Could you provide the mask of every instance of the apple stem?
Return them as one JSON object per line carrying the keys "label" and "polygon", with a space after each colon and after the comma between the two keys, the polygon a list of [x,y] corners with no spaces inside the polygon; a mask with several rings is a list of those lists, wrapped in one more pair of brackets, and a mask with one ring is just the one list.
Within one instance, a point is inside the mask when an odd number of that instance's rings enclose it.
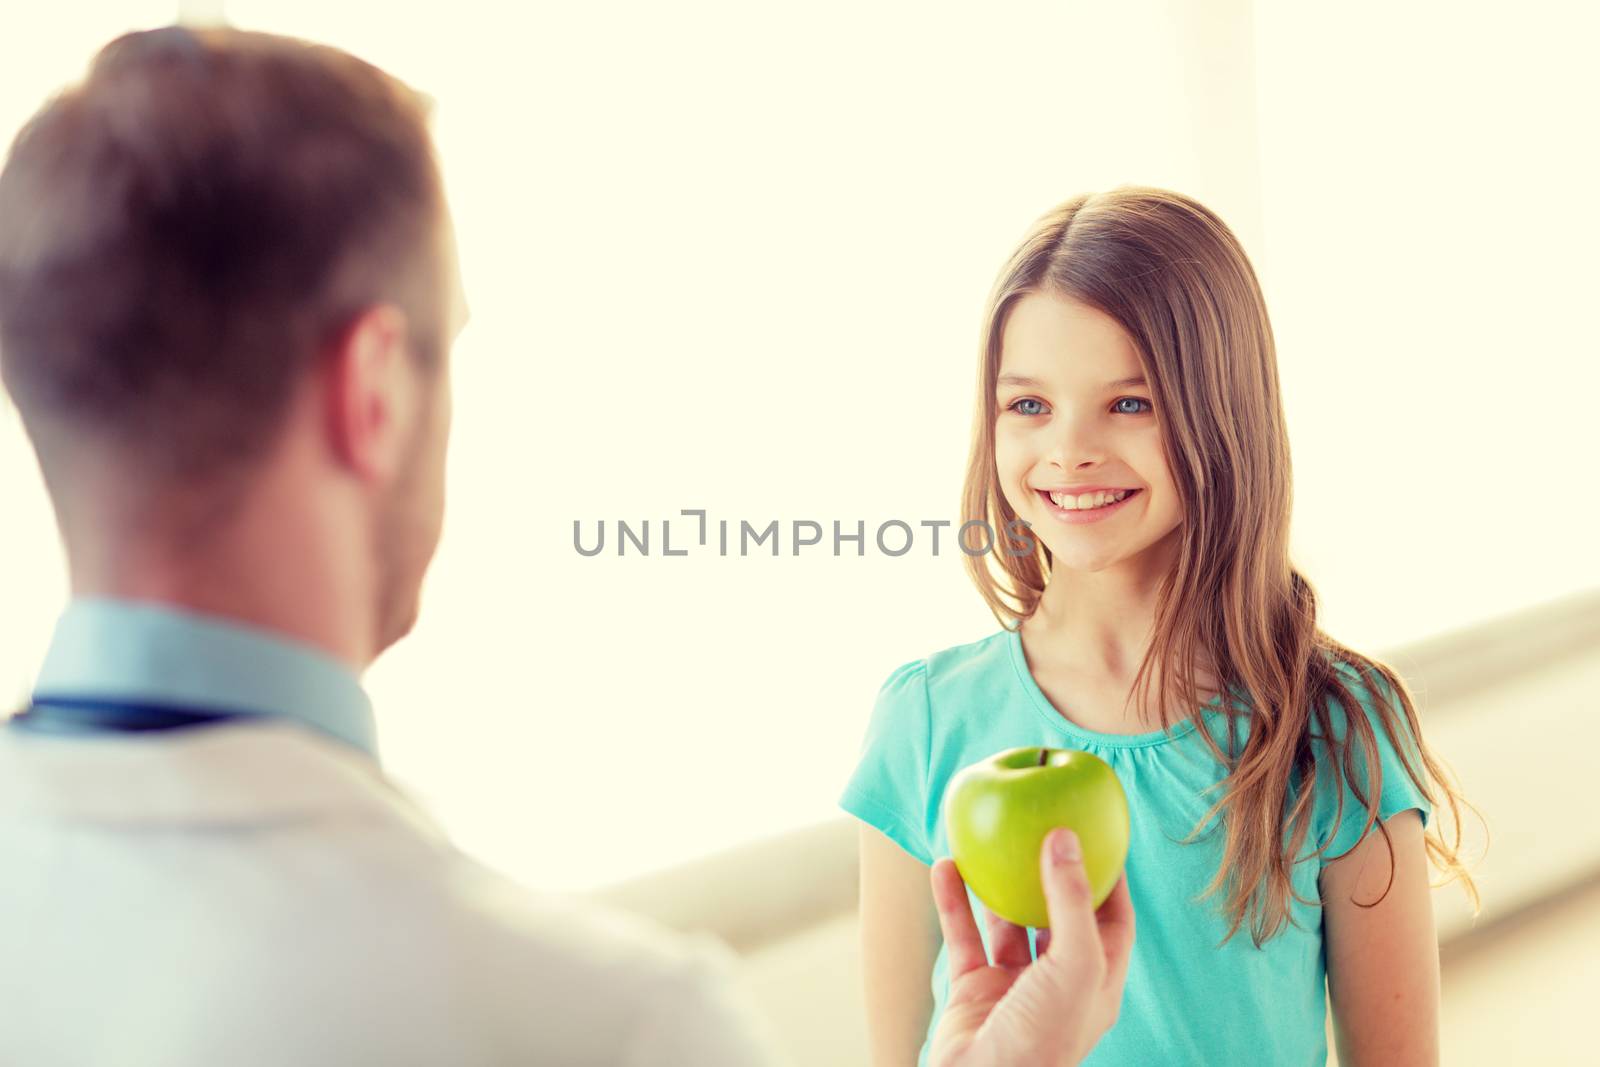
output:
{"label": "apple stem", "polygon": [[1041,748],[1039,759],[1036,766],[1043,766],[1046,764],[1049,752],[1048,748]]}

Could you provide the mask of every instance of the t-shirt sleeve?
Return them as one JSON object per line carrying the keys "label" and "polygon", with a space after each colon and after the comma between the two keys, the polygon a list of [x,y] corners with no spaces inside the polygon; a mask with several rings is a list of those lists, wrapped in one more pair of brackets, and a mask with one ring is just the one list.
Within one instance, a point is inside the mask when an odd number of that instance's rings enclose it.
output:
{"label": "t-shirt sleeve", "polygon": [[[1377,822],[1384,822],[1395,815],[1413,808],[1417,809],[1426,828],[1434,807],[1424,792],[1414,783],[1407,772],[1395,742],[1400,742],[1417,774],[1424,774],[1417,740],[1405,720],[1395,688],[1376,674],[1369,674],[1370,682],[1358,682],[1352,669],[1346,675],[1371,728],[1379,759],[1380,780]],[[1323,863],[1342,857],[1360,843],[1368,815],[1367,804],[1357,798],[1348,780],[1332,781],[1330,765],[1319,772],[1319,780],[1326,783],[1319,799],[1323,808],[1322,823],[1328,847],[1324,854]],[[1366,799],[1371,800],[1373,779],[1363,748],[1347,729],[1348,723],[1338,703],[1330,697],[1332,719],[1338,736],[1351,746],[1352,769]],[[1395,740],[1391,740],[1381,721],[1370,686],[1374,683],[1395,711]],[[1340,801],[1333,790],[1335,783],[1343,793],[1343,806],[1335,823],[1335,811]],[[1319,759],[1331,752],[1331,747],[1323,746],[1317,752]],[[1366,832],[1376,834],[1376,821]]]}
{"label": "t-shirt sleeve", "polygon": [[887,835],[918,861],[931,866],[933,859],[927,829],[928,770],[930,761],[930,718],[925,660],[917,660],[897,668],[880,688],[867,727],[859,761],[839,801],[844,810]]}

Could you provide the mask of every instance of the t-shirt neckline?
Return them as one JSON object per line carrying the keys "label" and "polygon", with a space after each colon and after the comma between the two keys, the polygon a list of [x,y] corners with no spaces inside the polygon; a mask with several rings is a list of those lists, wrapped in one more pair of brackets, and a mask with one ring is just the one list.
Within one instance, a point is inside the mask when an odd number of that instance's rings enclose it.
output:
{"label": "t-shirt neckline", "polygon": [[[1111,734],[1090,730],[1070,721],[1054,707],[1038,685],[1028,666],[1020,638],[1020,629],[1006,628],[1005,633],[1011,660],[1018,683],[1036,712],[1053,729],[1078,742],[1113,748],[1139,748],[1160,745],[1181,739],[1195,730],[1195,720],[1187,717],[1167,729],[1138,734]],[[1204,710],[1217,715],[1225,714],[1220,708],[1212,709],[1222,701],[1220,692],[1204,705]]]}

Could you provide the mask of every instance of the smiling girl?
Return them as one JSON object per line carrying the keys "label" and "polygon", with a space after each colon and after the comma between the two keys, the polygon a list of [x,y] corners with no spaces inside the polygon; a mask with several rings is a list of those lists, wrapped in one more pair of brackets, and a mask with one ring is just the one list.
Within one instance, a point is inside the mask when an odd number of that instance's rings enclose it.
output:
{"label": "smiling girl", "polygon": [[[842,807],[860,819],[862,939],[870,1038],[878,1067],[926,1062],[928,1038],[948,997],[947,959],[929,889],[929,866],[950,852],[940,802],[954,772],[999,750],[1028,744],[1088,750],[1113,766],[1129,798],[1131,834],[1126,874],[1138,928],[1118,1019],[1084,1064],[1323,1065],[1329,1000],[1342,1067],[1438,1063],[1438,960],[1428,861],[1477,891],[1460,860],[1459,801],[1422,738],[1413,697],[1393,669],[1342,644],[1318,628],[1314,587],[1290,560],[1291,464],[1270,324],[1254,272],[1236,238],[1217,216],[1190,198],[1160,189],[1129,187],[1068,201],[1040,220],[1004,268],[990,299],[981,359],[975,431],[961,518],[1031,535],[964,558],[1001,631],[897,667],[881,688]],[[1448,802],[1455,832],[1450,843],[1429,822],[1437,802]]]}

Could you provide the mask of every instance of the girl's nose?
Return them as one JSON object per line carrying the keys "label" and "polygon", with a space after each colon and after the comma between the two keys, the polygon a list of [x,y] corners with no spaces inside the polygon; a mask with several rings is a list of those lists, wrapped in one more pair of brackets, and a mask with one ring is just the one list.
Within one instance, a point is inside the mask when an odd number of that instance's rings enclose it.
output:
{"label": "girl's nose", "polygon": [[1047,460],[1064,471],[1101,462],[1106,458],[1106,446],[1102,435],[1084,420],[1067,417],[1058,420],[1055,426],[1051,427],[1051,434],[1046,453]]}

